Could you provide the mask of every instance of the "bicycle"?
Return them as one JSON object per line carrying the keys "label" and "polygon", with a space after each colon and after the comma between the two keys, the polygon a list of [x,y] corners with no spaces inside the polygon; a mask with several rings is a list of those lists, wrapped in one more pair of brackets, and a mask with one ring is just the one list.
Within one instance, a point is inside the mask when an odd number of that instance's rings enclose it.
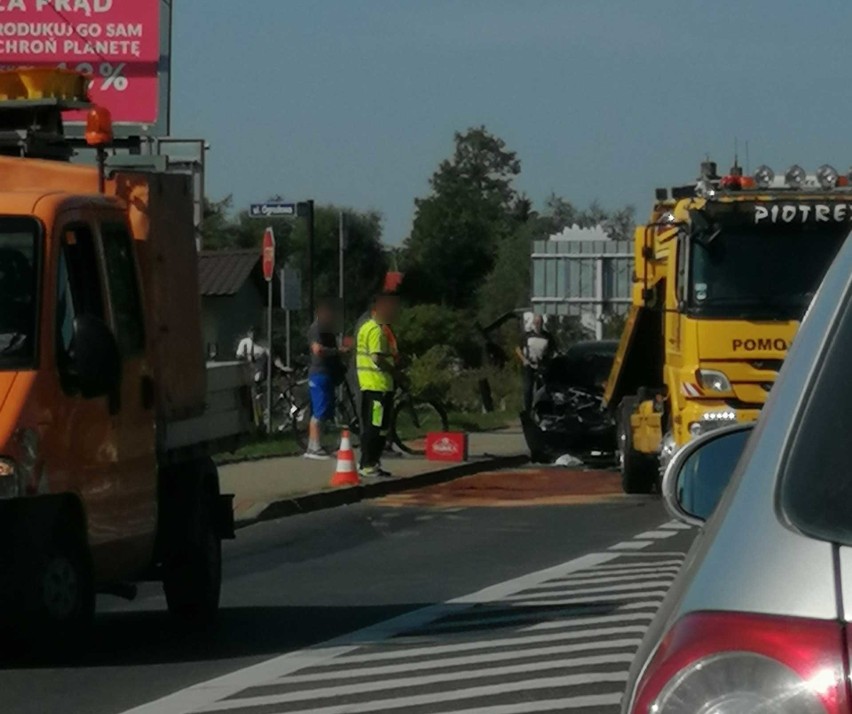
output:
{"label": "bicycle", "polygon": [[[308,381],[306,368],[292,368],[284,366],[280,359],[276,359],[273,363],[275,370],[273,377],[271,433],[280,433],[293,430],[296,424],[304,419],[303,406],[306,402],[307,388]],[[266,398],[266,384],[264,380],[255,384],[254,390],[255,412],[258,425],[263,426],[267,425]]]}
{"label": "bicycle", "polygon": [[425,453],[425,440],[428,432],[444,432],[449,430],[449,421],[445,407],[439,401],[415,395],[404,380],[396,389],[389,432],[389,442],[405,453],[411,455],[421,455]]}

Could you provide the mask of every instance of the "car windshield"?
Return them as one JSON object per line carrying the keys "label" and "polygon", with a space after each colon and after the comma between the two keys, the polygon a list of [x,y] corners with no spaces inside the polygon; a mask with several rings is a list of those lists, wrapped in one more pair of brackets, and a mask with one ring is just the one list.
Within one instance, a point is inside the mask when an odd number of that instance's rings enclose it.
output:
{"label": "car windshield", "polygon": [[32,219],[6,217],[0,219],[0,370],[20,369],[32,366],[35,358],[38,270],[38,224]]}
{"label": "car windshield", "polygon": [[833,224],[799,225],[784,227],[775,224],[770,227],[727,227],[710,240],[694,240],[692,244],[689,295],[689,307],[699,314],[718,317],[799,319],[804,312],[848,232],[848,226]]}

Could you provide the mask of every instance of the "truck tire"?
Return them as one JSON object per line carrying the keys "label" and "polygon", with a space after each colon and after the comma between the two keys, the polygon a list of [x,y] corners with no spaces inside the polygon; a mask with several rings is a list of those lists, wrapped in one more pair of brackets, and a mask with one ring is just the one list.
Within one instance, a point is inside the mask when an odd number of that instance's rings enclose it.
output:
{"label": "truck tire", "polygon": [[628,494],[649,494],[654,491],[658,477],[657,459],[634,450],[632,431],[630,424],[630,417],[639,402],[636,398],[624,398],[619,408],[617,423],[617,453],[621,474],[623,491]]}
{"label": "truck tire", "polygon": [[24,622],[25,627],[33,630],[38,640],[48,643],[51,648],[60,649],[70,644],[92,621],[95,611],[96,598],[90,554],[81,524],[70,514],[63,513],[58,515],[58,521],[49,538],[37,549],[27,573],[25,590],[28,594],[29,603],[23,603],[30,615]]}
{"label": "truck tire", "polygon": [[222,564],[221,541],[215,524],[215,510],[216,490],[210,486],[210,476],[203,463],[197,467],[203,469],[201,479],[187,478],[193,487],[181,490],[182,502],[179,507],[185,518],[184,522],[170,530],[172,542],[168,544],[166,556],[163,563],[163,585],[169,613],[184,625],[195,628],[203,628],[211,624],[216,618],[220,601]]}

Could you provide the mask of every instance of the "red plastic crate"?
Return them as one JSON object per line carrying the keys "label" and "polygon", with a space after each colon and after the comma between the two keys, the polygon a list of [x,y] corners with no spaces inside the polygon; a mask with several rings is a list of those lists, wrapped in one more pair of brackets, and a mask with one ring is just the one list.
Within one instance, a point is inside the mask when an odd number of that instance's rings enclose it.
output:
{"label": "red plastic crate", "polygon": [[426,438],[426,460],[456,462],[462,462],[468,459],[468,435],[463,432],[429,432]]}

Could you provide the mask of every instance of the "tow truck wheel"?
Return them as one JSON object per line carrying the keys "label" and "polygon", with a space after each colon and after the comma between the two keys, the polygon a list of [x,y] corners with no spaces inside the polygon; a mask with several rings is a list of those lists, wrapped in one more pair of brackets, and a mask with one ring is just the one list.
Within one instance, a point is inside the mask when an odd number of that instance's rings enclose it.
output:
{"label": "tow truck wheel", "polygon": [[214,495],[204,490],[194,498],[189,499],[186,505],[188,511],[186,525],[175,533],[175,542],[171,544],[169,557],[165,560],[163,570],[163,584],[169,612],[184,625],[202,628],[211,624],[216,618],[220,600],[222,563],[221,542],[215,526],[214,515]]}
{"label": "tow truck wheel", "polygon": [[621,402],[617,423],[617,448],[618,460],[622,478],[622,488],[626,494],[648,494],[653,492],[657,479],[658,469],[656,465],[656,460],[636,451],[633,447],[632,430],[630,424],[630,417],[634,410],[637,402],[634,398],[626,398]]}

